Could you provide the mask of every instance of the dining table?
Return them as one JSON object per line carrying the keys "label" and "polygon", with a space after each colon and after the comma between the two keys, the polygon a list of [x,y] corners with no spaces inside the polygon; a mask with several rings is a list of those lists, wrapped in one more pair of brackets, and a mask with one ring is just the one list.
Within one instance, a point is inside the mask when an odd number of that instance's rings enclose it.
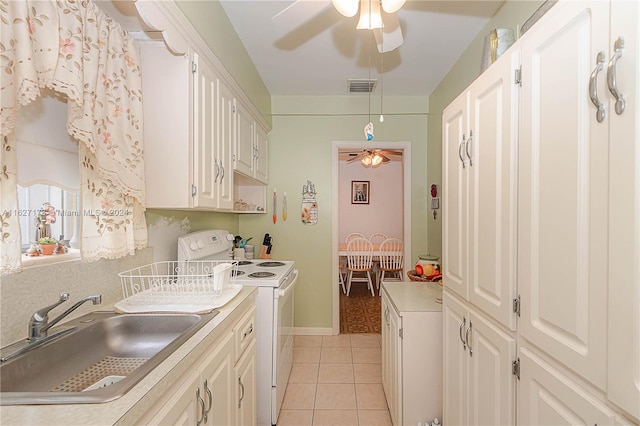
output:
{"label": "dining table", "polygon": [[[347,243],[339,243],[339,253],[338,253],[340,257],[345,256],[347,256]],[[378,244],[373,244],[373,255],[374,259],[380,256],[381,252],[380,251],[380,245],[382,244],[376,243]]]}

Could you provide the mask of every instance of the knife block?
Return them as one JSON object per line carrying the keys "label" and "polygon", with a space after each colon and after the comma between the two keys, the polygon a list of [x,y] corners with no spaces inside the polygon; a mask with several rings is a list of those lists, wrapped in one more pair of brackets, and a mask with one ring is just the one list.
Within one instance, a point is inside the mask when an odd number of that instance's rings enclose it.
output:
{"label": "knife block", "polygon": [[262,244],[259,256],[260,259],[272,259],[271,254],[267,254],[267,251],[268,247]]}

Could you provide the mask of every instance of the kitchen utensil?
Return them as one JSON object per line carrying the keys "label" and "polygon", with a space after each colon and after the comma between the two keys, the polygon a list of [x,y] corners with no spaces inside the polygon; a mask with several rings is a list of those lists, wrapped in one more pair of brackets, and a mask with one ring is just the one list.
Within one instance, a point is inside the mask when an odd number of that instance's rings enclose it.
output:
{"label": "kitchen utensil", "polygon": [[287,195],[285,191],[283,197],[283,202],[282,217],[283,221],[286,221],[287,219],[287,207],[288,209],[287,202]]}
{"label": "kitchen utensil", "polygon": [[276,224],[277,218],[277,192],[276,188],[274,188],[273,195],[273,223]]}

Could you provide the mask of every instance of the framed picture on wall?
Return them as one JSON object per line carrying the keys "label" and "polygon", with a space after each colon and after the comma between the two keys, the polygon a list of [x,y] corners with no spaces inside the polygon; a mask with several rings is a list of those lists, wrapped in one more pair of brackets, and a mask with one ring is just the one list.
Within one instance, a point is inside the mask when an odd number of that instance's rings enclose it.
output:
{"label": "framed picture on wall", "polygon": [[351,181],[352,188],[351,193],[351,204],[369,204],[370,185],[370,181]]}

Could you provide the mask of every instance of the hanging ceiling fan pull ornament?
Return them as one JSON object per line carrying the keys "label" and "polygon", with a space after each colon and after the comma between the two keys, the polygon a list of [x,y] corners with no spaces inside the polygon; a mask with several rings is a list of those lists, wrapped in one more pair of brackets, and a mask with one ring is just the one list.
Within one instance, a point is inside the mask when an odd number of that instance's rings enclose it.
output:
{"label": "hanging ceiling fan pull ornament", "polygon": [[374,138],[373,129],[373,125],[370,121],[364,128],[364,132],[366,137],[367,142],[373,139]]}

